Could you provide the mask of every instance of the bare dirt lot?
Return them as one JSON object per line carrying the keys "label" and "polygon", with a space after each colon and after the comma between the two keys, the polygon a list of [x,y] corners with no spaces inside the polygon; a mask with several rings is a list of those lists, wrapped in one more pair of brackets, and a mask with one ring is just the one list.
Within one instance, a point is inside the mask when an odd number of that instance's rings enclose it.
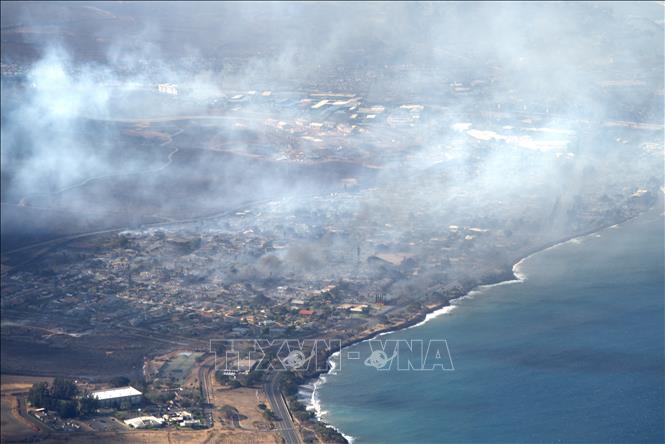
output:
{"label": "bare dirt lot", "polygon": [[[189,444],[198,443],[213,444],[217,443],[240,444],[251,443],[264,444],[279,444],[279,435],[248,431],[223,431],[213,430],[191,431],[156,431],[135,431],[123,433],[104,433],[68,435],[66,442],[76,444],[87,444],[93,441],[97,444],[124,443],[147,444],[161,444],[165,443],[176,444]],[[63,442],[63,436],[53,435],[37,442],[52,444]]]}
{"label": "bare dirt lot", "polygon": [[213,388],[214,404],[216,408],[215,415],[215,420],[221,422],[224,420],[224,415],[218,410],[225,406],[231,406],[237,409],[240,418],[239,423],[243,429],[254,430],[267,430],[270,426],[261,413],[258,408],[258,404],[262,402],[268,406],[264,391],[250,388],[240,388],[234,389],[222,388],[216,383]]}
{"label": "bare dirt lot", "polygon": [[15,396],[2,394],[0,398],[1,422],[1,426],[0,439],[2,443],[24,440],[34,435],[40,430],[23,418],[18,413],[18,401]]}
{"label": "bare dirt lot", "polygon": [[16,395],[24,393],[28,391],[33,383],[44,381],[50,382],[53,378],[43,377],[36,377],[12,375],[5,375],[1,375],[0,392],[1,426],[0,439],[2,443],[19,442],[32,439],[41,430],[33,422],[22,417],[19,413],[19,400]]}

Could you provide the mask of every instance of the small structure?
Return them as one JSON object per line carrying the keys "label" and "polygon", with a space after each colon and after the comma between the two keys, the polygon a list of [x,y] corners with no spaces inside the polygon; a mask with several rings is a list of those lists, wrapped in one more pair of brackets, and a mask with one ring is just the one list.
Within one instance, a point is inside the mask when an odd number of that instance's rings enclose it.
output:
{"label": "small structure", "polygon": [[[189,412],[185,411],[179,411],[181,412],[176,412],[172,415],[165,414],[162,416],[163,420],[172,423],[176,423],[183,426],[183,422],[192,421],[194,416]],[[195,420],[196,422],[200,424],[199,420]]]}
{"label": "small structure", "polygon": [[369,311],[369,305],[365,304],[354,304],[344,303],[346,304],[341,304],[337,306],[337,309],[354,313],[368,313]]}
{"label": "small structure", "polygon": [[161,427],[164,423],[163,419],[152,416],[143,416],[139,417],[133,418],[123,421],[129,428],[140,429],[152,428],[157,427]]}
{"label": "small structure", "polygon": [[190,412],[186,411],[181,411],[176,413],[184,420],[190,420],[194,417],[193,416]]}
{"label": "small structure", "polygon": [[369,306],[366,304],[358,304],[360,305],[355,305],[349,309],[350,312],[357,313],[365,313],[365,314],[369,312]]}
{"label": "small structure", "polygon": [[195,428],[199,426],[201,426],[201,421],[197,419],[188,419],[190,420],[185,420],[181,421],[178,425],[182,427],[190,427]]}
{"label": "small structure", "polygon": [[123,408],[140,403],[142,399],[142,393],[136,389],[130,386],[124,387],[92,392],[91,396],[98,400],[100,407],[116,407]]}
{"label": "small structure", "polygon": [[306,309],[302,309],[297,313],[302,316],[310,316],[314,314],[314,310]]}
{"label": "small structure", "polygon": [[178,95],[177,85],[168,83],[164,83],[162,84],[158,84],[158,92],[163,93],[171,95]]}

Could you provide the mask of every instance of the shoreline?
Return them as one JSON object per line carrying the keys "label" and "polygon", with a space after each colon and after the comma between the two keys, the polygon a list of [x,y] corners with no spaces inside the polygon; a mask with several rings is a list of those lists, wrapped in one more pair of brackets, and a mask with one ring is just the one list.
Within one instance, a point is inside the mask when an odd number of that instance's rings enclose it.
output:
{"label": "shoreline", "polygon": [[528,279],[525,274],[520,271],[520,267],[526,260],[535,255],[564,245],[575,240],[580,240],[592,235],[601,233],[606,230],[616,228],[645,214],[657,207],[658,202],[647,209],[616,223],[609,224],[577,234],[568,236],[556,241],[551,241],[537,248],[531,249],[514,261],[510,270],[496,275],[488,282],[481,282],[473,285],[468,289],[464,289],[462,295],[454,297],[421,312],[406,321],[357,337],[342,342],[341,349],[325,357],[330,368],[326,371],[320,371],[307,378],[305,384],[299,385],[299,391],[306,385],[311,385],[312,389],[309,401],[305,404],[305,408],[310,411],[314,410],[316,421],[336,431],[351,444],[356,438],[346,434],[335,426],[326,422],[323,418],[327,412],[322,409],[320,402],[316,395],[319,387],[327,381],[326,376],[331,374],[335,371],[336,365],[332,360],[335,356],[340,355],[343,350],[359,343],[366,342],[393,333],[424,325],[428,322],[454,310],[456,306],[454,302],[469,297],[487,288],[502,285],[514,284],[523,282]]}

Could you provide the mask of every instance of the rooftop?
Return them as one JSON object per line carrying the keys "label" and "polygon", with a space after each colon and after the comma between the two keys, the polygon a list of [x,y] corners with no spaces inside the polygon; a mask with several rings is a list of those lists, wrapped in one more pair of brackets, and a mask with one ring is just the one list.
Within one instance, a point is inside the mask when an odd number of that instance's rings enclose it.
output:
{"label": "rooftop", "polygon": [[92,393],[92,397],[101,400],[120,398],[142,395],[142,393],[136,389],[130,386],[126,386],[128,387],[123,387],[111,389],[106,390],[96,391]]}
{"label": "rooftop", "polygon": [[143,428],[148,428],[156,426],[160,426],[164,423],[163,419],[152,416],[142,416],[126,420],[123,422],[130,427],[138,429]]}

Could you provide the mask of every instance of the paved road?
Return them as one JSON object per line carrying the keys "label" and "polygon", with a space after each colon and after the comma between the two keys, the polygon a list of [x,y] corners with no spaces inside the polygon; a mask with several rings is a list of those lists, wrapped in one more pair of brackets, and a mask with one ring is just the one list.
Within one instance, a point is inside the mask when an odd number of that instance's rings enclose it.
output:
{"label": "paved road", "polygon": [[214,393],[209,378],[214,377],[213,374],[214,367],[209,364],[206,359],[206,362],[202,363],[198,370],[198,376],[201,386],[201,390],[204,404],[203,413],[207,427],[213,427],[214,421],[211,406],[214,402]]}
{"label": "paved road", "polygon": [[264,389],[273,411],[280,420],[277,422],[279,431],[280,431],[283,437],[285,444],[302,444],[298,433],[296,430],[285,402],[279,390],[279,381],[280,373],[276,372],[270,376],[269,382],[265,384]]}

